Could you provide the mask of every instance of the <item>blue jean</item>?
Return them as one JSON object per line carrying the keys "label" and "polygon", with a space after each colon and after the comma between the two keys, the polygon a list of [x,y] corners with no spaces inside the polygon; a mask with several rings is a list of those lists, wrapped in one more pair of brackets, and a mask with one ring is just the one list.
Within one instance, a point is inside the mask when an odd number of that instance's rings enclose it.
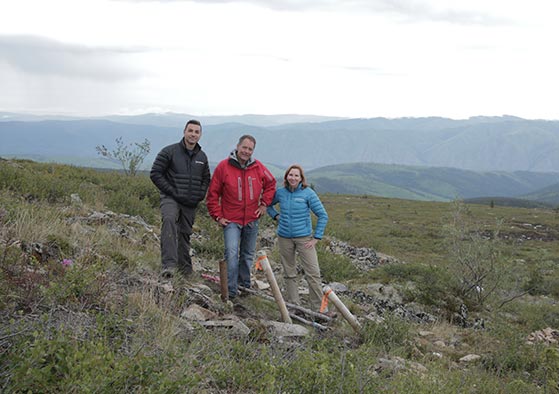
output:
{"label": "blue jean", "polygon": [[243,226],[237,223],[230,222],[224,229],[224,238],[225,250],[224,257],[227,262],[228,286],[228,290],[230,297],[236,297],[239,285],[249,288],[251,284],[250,275],[255,254],[256,243],[258,231],[258,219]]}

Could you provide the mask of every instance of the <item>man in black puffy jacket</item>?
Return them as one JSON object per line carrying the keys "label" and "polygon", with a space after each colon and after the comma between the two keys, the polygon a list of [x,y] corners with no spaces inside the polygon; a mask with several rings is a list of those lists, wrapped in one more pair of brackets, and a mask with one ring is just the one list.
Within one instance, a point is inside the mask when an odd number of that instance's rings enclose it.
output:
{"label": "man in black puffy jacket", "polygon": [[162,217],[161,240],[161,254],[163,273],[163,277],[171,277],[176,270],[185,275],[190,275],[192,271],[192,264],[190,256],[190,238],[195,217],[195,211],[197,206],[205,197],[210,180],[210,171],[207,157],[198,143],[202,134],[202,128],[200,122],[196,120],[189,120],[184,129],[184,137],[180,142],[165,147],[158,154],[151,169],[150,178],[160,191],[161,195],[161,201],[160,205]]}

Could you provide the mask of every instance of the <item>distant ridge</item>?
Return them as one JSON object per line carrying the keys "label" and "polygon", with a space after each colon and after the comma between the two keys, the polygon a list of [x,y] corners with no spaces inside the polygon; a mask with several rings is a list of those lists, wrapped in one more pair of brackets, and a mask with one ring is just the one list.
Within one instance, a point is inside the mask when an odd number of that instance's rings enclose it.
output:
{"label": "distant ridge", "polygon": [[[279,177],[290,164],[299,163],[313,176],[317,187],[336,193],[372,194],[414,199],[442,200],[488,196],[519,197],[556,202],[556,189],[536,191],[559,183],[559,121],[528,120],[512,116],[492,117],[482,116],[459,120],[438,117],[416,118],[398,118],[344,119],[307,115],[239,115],[241,116],[198,117],[203,123],[202,146],[213,164],[225,158],[234,147],[240,134],[253,134],[257,140],[255,158],[267,163]],[[148,138],[153,149],[142,167],[147,170],[162,147],[180,140],[184,123],[193,116],[186,114],[151,114],[78,119],[63,117],[22,114],[0,113],[0,156],[27,158],[93,167],[115,167],[113,163],[101,159],[95,151],[95,146],[103,144],[111,148],[117,136],[127,143],[138,142]]]}
{"label": "distant ridge", "polygon": [[532,192],[522,196],[524,198],[530,200],[538,201],[556,206],[559,205],[559,183],[554,184]]}
{"label": "distant ridge", "polygon": [[518,197],[530,191],[537,190],[550,185],[559,177],[559,173],[511,172],[480,172],[440,167],[423,167],[379,164],[375,163],[352,163],[324,167],[307,172],[307,176],[318,192],[323,192],[345,194],[364,194],[406,199],[444,201],[459,199],[468,199],[487,196]]}
{"label": "distant ridge", "polygon": [[107,120],[119,123],[179,128],[183,127],[188,119],[196,119],[201,121],[203,125],[213,125],[227,123],[238,123],[251,126],[265,127],[296,123],[311,123],[345,119],[340,117],[290,114],[266,115],[250,114],[222,116],[200,116],[188,114],[168,112],[164,113],[149,113],[137,115],[112,115],[96,117],[81,117],[57,115],[44,115],[22,114],[7,112],[0,112],[0,121],[27,121],[62,120]]}

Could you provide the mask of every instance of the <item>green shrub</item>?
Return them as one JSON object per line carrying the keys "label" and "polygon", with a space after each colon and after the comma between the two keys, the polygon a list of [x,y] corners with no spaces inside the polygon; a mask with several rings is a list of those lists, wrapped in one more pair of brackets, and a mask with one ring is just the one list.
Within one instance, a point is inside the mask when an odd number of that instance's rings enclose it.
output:
{"label": "green shrub", "polygon": [[407,302],[418,302],[425,305],[429,305],[446,310],[449,315],[458,310],[460,302],[456,297],[456,288],[455,279],[445,270],[436,266],[410,263],[408,264],[391,264],[380,267],[373,275],[380,279],[386,283],[396,281],[406,285],[412,282],[413,286],[405,286],[403,293],[404,297]]}
{"label": "green shrub", "polygon": [[367,321],[361,331],[362,338],[366,346],[371,346],[379,349],[385,353],[390,353],[397,349],[403,349],[410,346],[409,345],[411,337],[410,323],[406,322],[397,316],[392,314],[387,314],[382,322],[378,323]]}
{"label": "green shrub", "polygon": [[448,223],[443,226],[443,231],[449,256],[447,268],[450,273],[455,279],[457,293],[456,297],[462,298],[470,309],[480,309],[487,300],[495,298],[503,287],[507,277],[506,262],[502,254],[503,248],[499,239],[499,232],[502,222],[497,219],[494,231],[484,231],[482,224],[475,219],[469,208],[461,202],[457,201],[453,203],[453,209],[448,218]]}
{"label": "green shrub", "polygon": [[148,177],[143,175],[132,177],[128,177],[121,173],[115,172],[104,172],[64,165],[35,163],[29,161],[16,160],[8,162],[0,162],[0,188],[9,190],[29,200],[38,200],[53,203],[68,203],[72,193],[77,193],[85,203],[94,204],[106,204],[108,208],[119,213],[142,216],[146,221],[153,223],[157,217],[157,208],[159,204],[159,193]]}
{"label": "green shrub", "polygon": [[341,255],[334,254],[327,250],[325,246],[320,243],[317,246],[317,252],[320,269],[325,282],[342,281],[359,277],[360,273],[348,257]]}
{"label": "green shrub", "polygon": [[80,261],[71,260],[73,263],[65,268],[59,268],[61,262],[52,263],[56,265],[59,273],[49,276],[49,282],[42,286],[43,293],[46,298],[43,302],[48,302],[52,304],[69,304],[73,303],[83,306],[99,305],[104,303],[104,299],[107,291],[107,275],[101,263],[97,262],[93,264],[85,264]]}
{"label": "green shrub", "polygon": [[71,392],[92,393],[105,392],[118,393],[141,392],[179,392],[193,386],[197,379],[188,371],[178,374],[170,372],[177,369],[173,355],[144,354],[140,352],[130,356],[114,345],[105,336],[82,341],[66,329],[50,333],[35,331],[31,337],[24,337],[8,355],[11,359],[11,369],[10,378],[4,388],[11,392],[33,392],[52,393]]}
{"label": "green shrub", "polygon": [[62,258],[68,257],[72,255],[73,249],[69,242],[66,238],[59,234],[49,234],[47,237],[47,245],[51,248],[59,251]]}

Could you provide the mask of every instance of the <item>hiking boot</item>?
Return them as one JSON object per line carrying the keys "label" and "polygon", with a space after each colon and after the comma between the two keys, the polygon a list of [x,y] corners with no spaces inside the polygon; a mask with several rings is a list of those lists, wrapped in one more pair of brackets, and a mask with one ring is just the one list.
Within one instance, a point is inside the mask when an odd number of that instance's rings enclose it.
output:
{"label": "hiking boot", "polygon": [[175,274],[175,270],[171,268],[165,268],[161,271],[160,275],[162,279],[171,279],[173,278]]}
{"label": "hiking boot", "polygon": [[192,268],[181,268],[180,270],[179,268],[179,272],[184,278],[188,278],[192,277],[193,273],[193,272]]}
{"label": "hiking boot", "polygon": [[244,289],[250,289],[250,287],[246,288],[246,287],[239,286],[239,296],[243,298],[249,296],[250,294],[249,292]]}

